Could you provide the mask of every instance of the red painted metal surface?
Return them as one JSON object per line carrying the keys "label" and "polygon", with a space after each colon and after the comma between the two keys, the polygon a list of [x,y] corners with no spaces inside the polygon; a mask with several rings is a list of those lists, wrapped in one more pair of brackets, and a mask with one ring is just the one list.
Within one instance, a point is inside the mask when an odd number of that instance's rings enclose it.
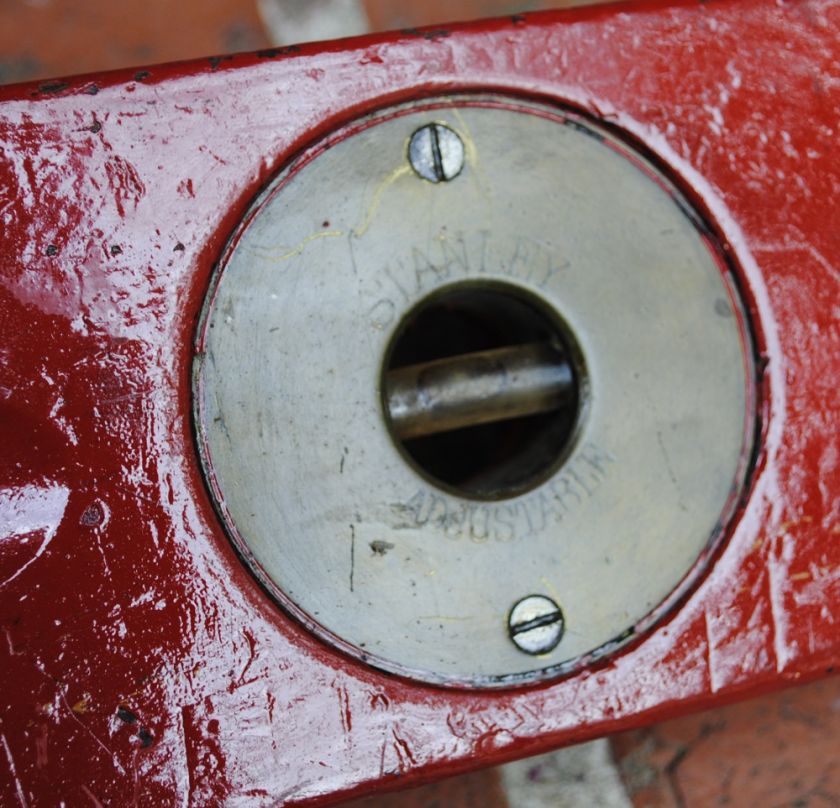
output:
{"label": "red painted metal surface", "polygon": [[[0,801],[4,804],[266,804],[327,801],[378,787],[419,781],[527,754],[824,674],[840,663],[840,445],[840,230],[833,200],[840,191],[840,40],[840,2],[734,2],[622,5],[520,17],[447,30],[408,33],[0,90],[0,640]],[[565,102],[619,127],[669,166],[713,220],[741,270],[764,361],[765,430],[751,495],[706,580],[670,619],[640,643],[600,667],[553,684],[489,694],[437,689],[379,674],[322,645],[276,609],[239,562],[216,519],[201,478],[190,429],[190,361],[196,320],[213,263],[258,189],[302,146],[365,111],[397,101],[477,87]]]}

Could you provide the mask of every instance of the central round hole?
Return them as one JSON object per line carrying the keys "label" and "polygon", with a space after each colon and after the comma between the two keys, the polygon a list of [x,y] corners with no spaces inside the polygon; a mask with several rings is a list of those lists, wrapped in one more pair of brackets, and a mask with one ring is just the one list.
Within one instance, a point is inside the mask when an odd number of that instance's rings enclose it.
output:
{"label": "central round hole", "polygon": [[555,471],[567,454],[578,422],[585,391],[583,357],[567,326],[548,304],[514,285],[498,283],[464,283],[438,291],[414,307],[401,322],[386,352],[381,386],[385,415],[395,442],[412,465],[435,484],[457,494],[476,499],[501,499],[514,496],[539,484]]}

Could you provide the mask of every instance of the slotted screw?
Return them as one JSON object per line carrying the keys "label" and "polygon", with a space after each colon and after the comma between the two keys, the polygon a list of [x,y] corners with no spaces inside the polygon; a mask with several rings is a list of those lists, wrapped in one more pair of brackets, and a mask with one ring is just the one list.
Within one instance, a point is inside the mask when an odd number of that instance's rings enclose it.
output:
{"label": "slotted screw", "polygon": [[510,612],[508,621],[510,638],[519,649],[530,655],[538,655],[550,652],[558,645],[564,633],[565,623],[562,610],[551,598],[541,595],[529,595],[515,603]]}
{"label": "slotted screw", "polygon": [[422,127],[413,133],[409,144],[408,155],[410,163],[418,176],[433,183],[437,183],[449,181],[457,177],[463,168],[465,152],[463,142],[456,132],[443,124],[433,123]]}

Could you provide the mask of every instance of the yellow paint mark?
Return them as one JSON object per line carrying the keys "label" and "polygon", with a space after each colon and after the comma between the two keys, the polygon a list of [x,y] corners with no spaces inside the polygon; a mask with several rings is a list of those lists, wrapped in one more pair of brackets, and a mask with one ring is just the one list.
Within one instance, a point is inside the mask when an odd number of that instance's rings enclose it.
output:
{"label": "yellow paint mark", "polygon": [[810,524],[814,521],[812,516],[805,516],[798,520],[789,521],[785,522],[780,525],[779,534],[780,536],[788,532],[793,528],[795,528],[803,524]]}
{"label": "yellow paint mark", "polygon": [[319,231],[307,237],[292,249],[276,255],[277,250],[256,248],[252,251],[262,259],[278,263],[300,255],[311,242],[324,238],[333,238],[340,237],[344,235],[343,231]]}
{"label": "yellow paint mark", "polygon": [[556,604],[560,604],[562,600],[559,593],[554,585],[545,577],[541,577],[541,581],[543,585],[554,600]]}
{"label": "yellow paint mark", "polygon": [[812,576],[810,572],[804,572],[791,575],[790,578],[793,581],[797,581],[810,580]]}
{"label": "yellow paint mark", "polygon": [[832,533],[835,534],[840,534],[840,524],[833,526]]}
{"label": "yellow paint mark", "polygon": [[481,168],[479,157],[479,153],[472,136],[469,127],[460,110],[456,109],[451,110],[453,117],[457,120],[459,127],[459,133],[462,139],[465,151],[465,161],[472,169],[480,190],[484,196],[490,196],[490,184]]}
{"label": "yellow paint mark", "polygon": [[74,713],[79,714],[83,714],[87,712],[89,707],[88,700],[87,696],[74,704],[71,709]]}
{"label": "yellow paint mark", "polygon": [[468,125],[459,109],[453,108],[451,111],[454,118],[458,121],[459,127],[459,132],[464,146],[466,162],[472,167],[477,169],[479,165],[478,151]]}
{"label": "yellow paint mark", "polygon": [[380,206],[385,191],[394,183],[402,177],[413,172],[409,164],[399,166],[387,175],[374,192],[373,197],[367,211],[365,218],[359,227],[353,229],[352,234],[356,237],[361,237],[367,232]]}
{"label": "yellow paint mark", "polygon": [[756,552],[761,549],[764,543],[764,539],[759,537],[754,543],[751,548],[751,552]]}

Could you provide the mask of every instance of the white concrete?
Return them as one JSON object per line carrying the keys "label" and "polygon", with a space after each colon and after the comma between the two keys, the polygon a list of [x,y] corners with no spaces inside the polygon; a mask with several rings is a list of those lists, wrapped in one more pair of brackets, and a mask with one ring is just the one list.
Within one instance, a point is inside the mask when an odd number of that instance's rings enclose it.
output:
{"label": "white concrete", "polygon": [[369,32],[369,21],[361,0],[257,0],[258,9],[271,38],[276,45],[287,45],[306,42],[326,40],[362,34]]}
{"label": "white concrete", "polygon": [[508,798],[510,808],[633,808],[611,755],[608,740],[599,740],[565,749],[546,755],[526,759],[501,767],[502,779]]}

